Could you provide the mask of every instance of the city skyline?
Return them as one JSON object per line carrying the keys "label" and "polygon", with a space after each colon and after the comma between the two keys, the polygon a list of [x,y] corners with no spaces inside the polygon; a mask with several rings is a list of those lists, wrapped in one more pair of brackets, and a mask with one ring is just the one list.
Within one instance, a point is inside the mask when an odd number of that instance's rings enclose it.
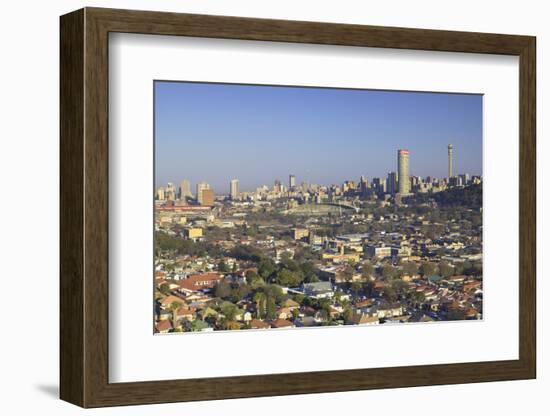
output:
{"label": "city skyline", "polygon": [[342,183],[346,180],[357,180],[360,176],[385,178],[389,172],[398,172],[395,149],[408,149],[411,153],[409,171],[410,176],[446,178],[448,170],[447,144],[453,143],[453,169],[456,174],[482,175],[482,95],[476,95],[313,88],[192,83],[155,82],[155,187],[164,186],[169,182],[176,184],[185,179],[194,184],[206,181],[218,193],[229,193],[230,179],[238,179],[240,191],[251,191],[262,185],[271,186],[276,178],[286,184],[290,174],[295,175],[297,185],[304,182],[326,185]]}
{"label": "city skyline", "polygon": [[[291,190],[297,187],[302,189],[302,185],[310,186],[331,187],[345,185],[349,180],[358,184],[364,180],[368,182],[370,187],[375,184],[384,184],[385,193],[392,194],[399,193],[403,195],[409,194],[411,190],[411,181],[414,177],[423,182],[428,178],[431,180],[441,180],[448,181],[452,178],[462,177],[466,179],[472,177],[482,177],[482,175],[472,175],[468,172],[454,174],[453,167],[452,144],[448,144],[447,165],[448,172],[446,177],[439,177],[432,175],[423,176],[411,175],[409,169],[409,157],[410,153],[408,149],[397,149],[397,162],[396,169],[387,173],[386,177],[369,177],[362,175],[356,178],[348,178],[339,183],[318,183],[302,181],[298,182],[295,174],[288,174],[288,185],[280,178],[272,178],[271,183],[266,183],[253,189],[241,189],[239,178],[230,178],[227,192],[214,190],[217,194],[222,195],[227,194],[233,200],[237,199],[241,192],[252,193],[262,187],[266,187],[271,188],[278,185],[282,185],[286,189]],[[157,195],[160,189],[169,189],[163,187],[173,185],[173,189],[174,195],[178,195],[177,183],[180,183],[179,192],[179,196],[194,196],[189,192],[190,182],[186,178],[178,182],[168,182],[155,187]],[[197,182],[197,193],[194,197],[199,198],[199,187],[205,185],[209,190],[212,186],[205,181]],[[406,181],[402,182],[398,182],[399,174],[400,171],[402,177],[406,177]]]}

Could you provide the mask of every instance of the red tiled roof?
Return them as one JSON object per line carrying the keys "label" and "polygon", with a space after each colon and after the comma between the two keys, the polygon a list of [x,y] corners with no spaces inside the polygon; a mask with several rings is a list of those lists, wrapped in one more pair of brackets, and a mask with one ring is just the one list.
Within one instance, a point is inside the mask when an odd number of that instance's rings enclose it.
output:
{"label": "red tiled roof", "polygon": [[163,320],[158,322],[157,321],[156,327],[157,331],[162,332],[162,331],[166,331],[172,329],[172,325],[170,321],[168,320]]}
{"label": "red tiled roof", "polygon": [[199,290],[202,288],[211,288],[219,281],[223,279],[223,274],[212,272],[213,273],[208,273],[193,275],[189,277],[178,282],[180,288],[189,290],[194,291]]}
{"label": "red tiled roof", "polygon": [[252,319],[250,322],[250,327],[253,329],[266,329],[270,327],[270,325],[266,322],[262,320],[256,319]]}
{"label": "red tiled roof", "polygon": [[196,308],[189,307],[185,306],[181,306],[176,312],[177,316],[181,316],[192,315],[196,312]]}
{"label": "red tiled roof", "polygon": [[294,326],[293,323],[287,320],[281,319],[277,319],[271,322],[271,326],[274,328],[281,328],[290,327]]}
{"label": "red tiled roof", "polygon": [[372,305],[373,303],[374,302],[370,299],[365,300],[361,301],[360,301],[355,304],[356,307],[359,308],[367,307]]}
{"label": "red tiled roof", "polygon": [[173,295],[169,295],[162,299],[161,302],[160,302],[162,306],[169,306],[174,302],[178,302],[182,304],[184,304],[184,300],[178,297]]}

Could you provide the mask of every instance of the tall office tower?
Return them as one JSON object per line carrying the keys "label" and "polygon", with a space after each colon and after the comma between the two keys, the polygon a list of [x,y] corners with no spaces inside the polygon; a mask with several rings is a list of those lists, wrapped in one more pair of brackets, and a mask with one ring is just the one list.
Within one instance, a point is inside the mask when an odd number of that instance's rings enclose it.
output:
{"label": "tall office tower", "polygon": [[213,190],[209,188],[207,189],[202,189],[201,192],[201,200],[200,204],[206,206],[213,206],[214,204],[215,195]]}
{"label": "tall office tower", "polygon": [[168,183],[166,188],[165,189],[165,196],[167,200],[172,200],[173,202],[176,198],[176,189],[173,183]]}
{"label": "tall office tower", "polygon": [[359,184],[359,190],[362,196],[366,196],[368,194],[369,188],[369,184],[368,179],[363,176],[361,176]]}
{"label": "tall office tower", "polygon": [[387,176],[386,185],[386,192],[390,194],[395,194],[397,191],[397,176],[396,172],[389,172]]}
{"label": "tall office tower", "polygon": [[296,185],[296,176],[292,174],[290,174],[289,177],[289,189],[291,190],[295,189]]}
{"label": "tall office tower", "polygon": [[157,191],[157,199],[162,201],[165,200],[165,191],[163,187],[159,187]]}
{"label": "tall office tower", "polygon": [[239,180],[237,179],[232,179],[230,182],[230,197],[233,201],[234,200],[238,199],[239,191]]}
{"label": "tall office tower", "polygon": [[373,178],[372,183],[372,188],[374,192],[378,195],[381,195],[387,192],[386,184],[386,179],[378,178]]}
{"label": "tall office tower", "polygon": [[201,182],[196,185],[196,198],[198,203],[202,205],[203,203],[203,192],[201,191],[210,189],[210,185],[209,184],[204,182]]}
{"label": "tall office tower", "polygon": [[448,144],[448,176],[449,178],[453,176],[453,146],[452,144]]}
{"label": "tall office tower", "polygon": [[400,194],[404,195],[410,193],[409,165],[409,151],[404,149],[398,149],[398,189]]}
{"label": "tall office tower", "polygon": [[185,179],[181,181],[180,186],[180,199],[185,199],[186,197],[190,197],[192,196],[191,192],[190,183],[188,180]]}

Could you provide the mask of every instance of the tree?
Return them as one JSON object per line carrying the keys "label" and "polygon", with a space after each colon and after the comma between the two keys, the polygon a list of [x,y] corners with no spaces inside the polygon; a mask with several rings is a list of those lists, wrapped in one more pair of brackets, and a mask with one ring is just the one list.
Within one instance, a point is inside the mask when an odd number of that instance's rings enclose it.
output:
{"label": "tree", "polygon": [[315,271],[315,268],[312,262],[306,262],[301,264],[300,265],[300,269],[302,273],[304,282],[309,283],[316,282],[319,280]]}
{"label": "tree", "polygon": [[227,320],[231,321],[235,320],[235,318],[238,312],[238,307],[234,304],[230,302],[225,302],[222,304],[221,311],[223,315],[224,315]]}
{"label": "tree", "polygon": [[250,270],[246,272],[245,277],[246,275],[246,280],[248,284],[253,284],[260,280],[264,281],[263,280],[262,278],[259,274],[252,270]]}
{"label": "tree", "polygon": [[223,259],[219,261],[218,266],[218,271],[221,273],[228,273],[229,271],[229,269],[227,265]]}
{"label": "tree", "polygon": [[391,286],[395,291],[397,295],[401,296],[405,294],[407,291],[407,285],[404,281],[400,280],[394,280],[393,282],[392,280]]}
{"label": "tree", "polygon": [[245,283],[240,284],[236,283],[235,283],[231,285],[231,294],[229,298],[229,300],[235,303],[247,297],[251,291],[251,289],[249,285]]}
{"label": "tree", "polygon": [[268,297],[266,304],[266,317],[269,319],[274,319],[277,317],[276,314],[276,306],[274,298]]}
{"label": "tree", "polygon": [[265,258],[260,261],[258,269],[258,272],[263,279],[267,281],[273,274],[276,270],[277,269],[275,264],[272,259],[266,258]]}
{"label": "tree", "polygon": [[397,271],[394,266],[393,266],[389,264],[384,264],[386,265],[382,266],[382,271],[381,271],[383,279],[388,280],[392,279],[397,276]]}
{"label": "tree", "polygon": [[257,263],[261,262],[263,258],[261,252],[258,248],[252,246],[238,245],[231,250],[231,256],[239,260],[250,261]]}
{"label": "tree", "polygon": [[425,277],[430,276],[436,274],[437,270],[437,266],[435,264],[428,262],[423,262],[420,267],[420,271],[423,276]]}
{"label": "tree", "polygon": [[423,303],[425,299],[425,295],[421,292],[415,291],[417,290],[413,290],[408,292],[408,296],[411,301],[417,304]]}
{"label": "tree", "polygon": [[454,272],[454,268],[452,265],[445,261],[441,261],[439,264],[439,272],[441,276],[446,277],[452,276]]}
{"label": "tree", "polygon": [[384,289],[383,293],[383,297],[387,300],[391,302],[393,302],[397,300],[397,293],[395,288],[391,285],[387,285]]}
{"label": "tree", "polygon": [[414,262],[410,261],[406,261],[402,266],[403,271],[404,275],[415,276],[418,272],[418,265]]}
{"label": "tree", "polygon": [[367,262],[367,261],[363,263],[362,268],[362,276],[366,278],[370,278],[374,273],[374,269],[373,265],[369,262]]}
{"label": "tree", "polygon": [[303,281],[303,277],[300,272],[296,271],[291,271],[285,268],[277,272],[276,280],[277,284],[287,287],[294,287],[299,285]]}
{"label": "tree", "polygon": [[171,303],[169,307],[172,313],[172,321],[174,329],[176,326],[177,328],[177,310],[181,307],[181,303],[175,301]]}
{"label": "tree", "polygon": [[199,319],[196,319],[190,323],[189,326],[190,330],[194,332],[201,331],[204,329],[208,328],[209,326],[207,323]]}
{"label": "tree", "polygon": [[264,316],[265,318],[266,303],[267,297],[265,293],[261,291],[257,291],[254,295],[253,299],[256,304],[256,308],[257,318],[261,320]]}
{"label": "tree", "polygon": [[342,271],[342,276],[345,282],[349,282],[348,283],[352,281],[354,273],[354,269],[352,267],[348,266]]}
{"label": "tree", "polygon": [[362,283],[357,281],[355,281],[351,283],[351,289],[357,297],[361,291],[363,287]]}
{"label": "tree", "polygon": [[351,307],[352,306],[346,305],[348,306],[344,307],[343,313],[343,317],[346,322],[349,322],[351,319],[353,315],[353,311]]}
{"label": "tree", "polygon": [[267,297],[273,298],[276,302],[280,302],[285,299],[282,288],[279,286],[275,284],[271,284],[263,287],[263,291],[265,292]]}
{"label": "tree", "polygon": [[171,291],[170,289],[170,285],[167,283],[163,283],[162,285],[161,283],[160,289],[159,287],[160,292],[164,294],[165,295],[169,295]]}
{"label": "tree", "polygon": [[215,296],[223,299],[229,297],[231,294],[231,288],[230,284],[223,280],[220,280],[216,285],[214,289]]}
{"label": "tree", "polygon": [[302,262],[308,262],[317,258],[318,258],[318,255],[313,252],[310,247],[304,247],[296,250],[294,256],[295,261]]}
{"label": "tree", "polygon": [[301,305],[302,305],[306,296],[300,293],[293,295],[294,302],[295,301]]}

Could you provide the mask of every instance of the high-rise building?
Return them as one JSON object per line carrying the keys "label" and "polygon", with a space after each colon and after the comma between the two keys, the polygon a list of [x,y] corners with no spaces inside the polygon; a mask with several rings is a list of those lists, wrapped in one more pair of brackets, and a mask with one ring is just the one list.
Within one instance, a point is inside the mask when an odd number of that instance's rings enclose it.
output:
{"label": "high-rise building", "polygon": [[450,179],[453,175],[453,146],[452,144],[448,144],[448,176]]}
{"label": "high-rise building", "polygon": [[188,197],[192,197],[191,189],[190,186],[190,182],[187,180],[185,179],[181,181],[180,186],[180,199],[182,199],[182,200]]}
{"label": "high-rise building", "polygon": [[176,188],[173,183],[168,183],[166,188],[165,189],[165,198],[168,200],[174,201],[176,198]]}
{"label": "high-rise building", "polygon": [[361,175],[359,185],[359,190],[362,196],[366,196],[368,194],[369,188],[369,184],[368,179]]}
{"label": "high-rise building", "polygon": [[386,180],[377,177],[372,179],[372,188],[375,193],[380,195],[385,193],[386,191]]}
{"label": "high-rise building", "polygon": [[409,165],[409,151],[405,149],[398,149],[398,189],[400,194],[405,195],[410,193]]}
{"label": "high-rise building", "polygon": [[237,179],[232,179],[230,182],[230,197],[233,201],[234,200],[238,199],[239,193],[239,180]]}
{"label": "high-rise building", "polygon": [[397,192],[397,176],[396,172],[389,172],[387,176],[386,185],[386,192],[393,195]]}
{"label": "high-rise building", "polygon": [[296,186],[296,176],[294,174],[290,174],[289,177],[289,188],[290,190],[294,190]]}
{"label": "high-rise building", "polygon": [[163,187],[159,187],[157,191],[157,199],[162,201],[165,200],[165,191]]}
{"label": "high-rise building", "polygon": [[470,182],[470,175],[466,173],[464,174],[460,174],[458,175],[463,186],[468,185]]}
{"label": "high-rise building", "polygon": [[198,203],[202,205],[203,205],[203,199],[202,201],[203,195],[203,190],[207,190],[210,189],[210,185],[209,184],[204,182],[201,182],[196,185],[196,198]]}
{"label": "high-rise building", "polygon": [[200,204],[206,206],[213,206],[214,204],[215,195],[213,190],[209,188],[210,189],[202,189],[201,192],[201,200]]}

